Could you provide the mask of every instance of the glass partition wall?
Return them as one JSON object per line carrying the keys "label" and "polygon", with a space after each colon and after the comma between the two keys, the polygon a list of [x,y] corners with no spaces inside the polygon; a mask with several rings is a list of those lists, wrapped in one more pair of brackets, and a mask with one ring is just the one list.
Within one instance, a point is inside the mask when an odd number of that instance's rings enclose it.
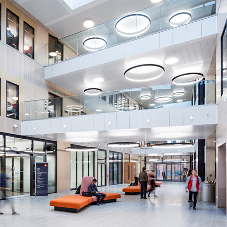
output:
{"label": "glass partition wall", "polygon": [[190,169],[192,168],[192,162],[193,158],[191,157],[194,155],[184,155],[178,156],[174,155],[176,156],[162,156],[164,157],[158,156],[146,156],[146,167],[148,171],[150,171],[154,170],[156,175],[157,180],[170,181],[185,181],[186,179],[186,172]]}
{"label": "glass partition wall", "polygon": [[97,158],[98,156],[97,163],[97,186],[106,186],[106,150],[100,150],[102,149],[98,150],[98,153]]}
{"label": "glass partition wall", "polygon": [[7,181],[7,186],[10,196],[27,195],[35,195],[36,191],[36,162],[48,162],[48,192],[51,193],[56,192],[56,180],[57,182],[56,173],[56,160],[57,162],[56,154],[56,142],[47,141],[43,140],[39,140],[32,138],[2,133],[0,136],[0,166],[5,167],[7,176],[9,178]]}
{"label": "glass partition wall", "polygon": [[94,159],[95,155],[94,152],[86,151],[71,151],[70,153],[71,159],[70,157],[71,171],[71,176],[70,174],[71,180],[70,187],[71,189],[75,189],[81,185],[82,179],[85,176],[94,176]]}
{"label": "glass partition wall", "polygon": [[34,28],[28,24],[29,23],[24,22],[24,54],[33,59],[34,59]]}
{"label": "glass partition wall", "polygon": [[6,107],[6,116],[10,118],[17,119],[18,121],[19,117],[19,86],[8,81],[6,83],[7,88],[6,95],[7,100]]}

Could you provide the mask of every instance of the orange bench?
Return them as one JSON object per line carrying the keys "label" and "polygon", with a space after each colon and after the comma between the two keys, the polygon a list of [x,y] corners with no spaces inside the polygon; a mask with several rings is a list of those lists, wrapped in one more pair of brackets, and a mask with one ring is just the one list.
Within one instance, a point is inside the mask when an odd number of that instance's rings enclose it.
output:
{"label": "orange bench", "polygon": [[[125,192],[125,195],[129,195],[136,194],[140,193],[140,185],[136,186],[130,186],[122,189],[122,192]],[[155,181],[155,185],[158,186],[159,186],[163,183],[161,182]],[[150,186],[148,186],[147,188],[147,192],[149,190]]]}
{"label": "orange bench", "polygon": [[[92,204],[96,203],[97,199],[97,197],[95,196],[89,197],[81,196],[82,192],[80,195],[74,194],[76,195],[69,195],[55,199],[51,200],[50,202],[50,206],[54,206],[54,210],[63,211],[73,212],[76,213],[84,208],[90,204]],[[84,191],[88,191],[88,185],[92,182],[93,178],[94,177],[84,177],[82,180],[81,188],[81,192]],[[117,197],[118,198],[121,198],[121,195],[118,193],[106,193],[105,202],[116,202]]]}

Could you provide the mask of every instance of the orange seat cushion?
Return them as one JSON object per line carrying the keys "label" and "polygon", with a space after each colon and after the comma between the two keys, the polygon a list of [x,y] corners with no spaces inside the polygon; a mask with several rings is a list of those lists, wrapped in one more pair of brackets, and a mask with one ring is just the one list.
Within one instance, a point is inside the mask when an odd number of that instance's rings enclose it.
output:
{"label": "orange seat cushion", "polygon": [[106,196],[104,200],[110,200],[114,199],[121,198],[121,194],[117,193],[109,193],[101,192],[107,195]]}
{"label": "orange seat cushion", "polygon": [[92,202],[92,198],[91,197],[77,196],[72,195],[68,195],[68,196],[61,197],[50,201],[50,206],[63,207],[67,208],[80,209],[84,207]]}
{"label": "orange seat cushion", "polygon": [[[133,193],[140,192],[140,186],[128,186],[130,187],[123,188],[122,191],[125,192]],[[148,185],[147,190],[149,190],[149,186]]]}

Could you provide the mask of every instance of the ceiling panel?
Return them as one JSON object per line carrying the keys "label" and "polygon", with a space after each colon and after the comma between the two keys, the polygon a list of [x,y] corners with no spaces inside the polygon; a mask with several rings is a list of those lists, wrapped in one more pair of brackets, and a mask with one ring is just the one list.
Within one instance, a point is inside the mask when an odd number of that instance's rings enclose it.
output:
{"label": "ceiling panel", "polygon": [[[172,84],[172,78],[183,73],[194,72],[202,73],[206,76],[208,72],[215,48],[216,42],[215,37],[210,37],[193,43],[178,45],[177,47],[167,48],[139,55],[138,56],[120,60],[105,64],[68,74],[48,79],[51,82],[77,95],[82,95],[85,88],[97,87],[103,90],[103,92],[113,91],[145,87],[149,87],[163,85]],[[135,82],[129,81],[124,78],[124,74],[125,70],[136,65],[145,64],[149,63],[161,65],[166,69],[165,74],[161,77],[155,80],[148,82]],[[176,56],[180,61],[174,65],[166,65],[165,62],[166,58]],[[92,80],[97,77],[102,77],[105,81],[102,83],[96,83]]]}

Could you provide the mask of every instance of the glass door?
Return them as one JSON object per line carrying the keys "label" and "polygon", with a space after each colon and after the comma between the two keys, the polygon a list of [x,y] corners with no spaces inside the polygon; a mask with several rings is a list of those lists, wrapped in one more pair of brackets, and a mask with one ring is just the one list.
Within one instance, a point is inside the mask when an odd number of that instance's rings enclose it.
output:
{"label": "glass door", "polygon": [[172,168],[171,164],[167,164],[166,166],[167,166],[166,176],[166,180],[172,180]]}
{"label": "glass door", "polygon": [[173,172],[173,180],[176,181],[183,181],[183,175],[182,177],[183,169],[183,165],[181,164],[174,164],[173,166],[172,164]]}
{"label": "glass door", "polygon": [[97,186],[106,186],[106,164],[104,163],[98,163],[98,179]]}
{"label": "glass door", "polygon": [[6,156],[6,176],[8,177],[7,184],[7,189],[8,195],[6,195],[10,197],[12,196],[25,195],[30,193],[30,155],[26,154],[16,155],[16,153],[13,157],[11,153],[10,156]]}

